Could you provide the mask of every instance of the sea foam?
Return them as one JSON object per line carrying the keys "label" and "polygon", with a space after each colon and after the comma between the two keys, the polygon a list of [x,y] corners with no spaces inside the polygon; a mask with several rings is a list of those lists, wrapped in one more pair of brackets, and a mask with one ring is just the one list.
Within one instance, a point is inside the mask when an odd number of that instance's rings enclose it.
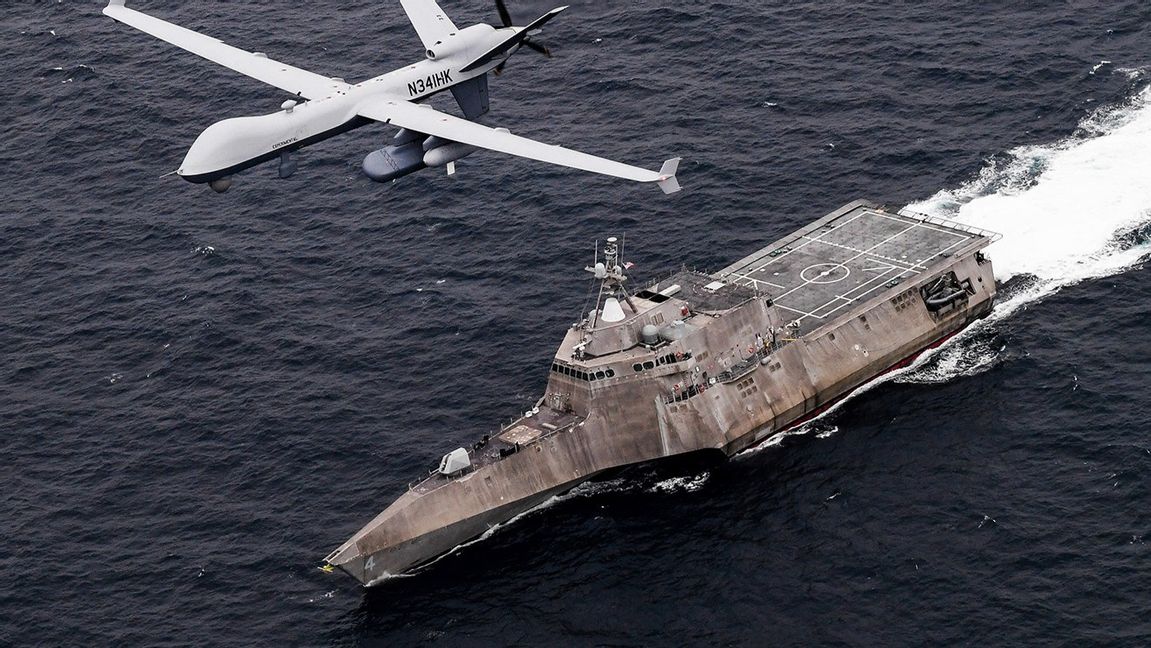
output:
{"label": "sea foam", "polygon": [[846,402],[890,380],[907,383],[938,383],[983,372],[999,363],[1004,348],[978,336],[981,331],[1009,317],[1021,307],[1083,280],[1118,274],[1143,262],[1151,252],[1151,242],[1144,233],[1151,223],[1151,86],[1146,86],[1121,105],[1100,108],[1084,119],[1073,134],[1053,144],[1021,146],[986,164],[975,179],[907,206],[912,211],[941,217],[1003,234],[1002,238],[987,248],[1000,282],[1007,283],[992,314],[908,366],[863,385],[816,418],[794,429],[778,433],[744,452],[751,453],[780,444],[788,436],[808,434],[819,429],[819,422]]}
{"label": "sea foam", "polygon": [[1055,144],[1024,146],[1009,151],[1004,162],[990,162],[974,180],[954,189],[942,191],[926,200],[908,206],[910,210],[944,217],[1004,234],[988,250],[1001,282],[1023,274],[1037,278],[1036,287],[1044,292],[1087,279],[1114,274],[1137,264],[1150,251],[1146,240],[1134,245],[1124,236],[1151,222],[1151,87],[1145,88],[1124,105],[1099,109],[1083,121],[1073,135]]}

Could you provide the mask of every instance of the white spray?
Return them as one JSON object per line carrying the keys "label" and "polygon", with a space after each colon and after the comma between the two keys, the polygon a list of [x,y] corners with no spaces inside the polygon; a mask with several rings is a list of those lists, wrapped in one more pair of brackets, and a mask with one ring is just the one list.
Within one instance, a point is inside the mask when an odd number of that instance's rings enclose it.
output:
{"label": "white spray", "polygon": [[1043,293],[1087,279],[1118,273],[1141,261],[1150,249],[1145,245],[1122,245],[1119,236],[1151,222],[1151,87],[1146,87],[1125,105],[1100,110],[1083,121],[1075,135],[1053,145],[1028,146],[1009,151],[1009,163],[985,166],[977,179],[954,190],[945,190],[924,201],[908,206],[912,210],[945,217],[1002,233],[1004,238],[988,248],[1000,281],[1021,275],[1033,276]]}
{"label": "white spray", "polygon": [[[993,348],[989,341],[969,342],[973,334],[1010,316],[1020,307],[1080,281],[1116,274],[1138,265],[1151,254],[1151,241],[1132,241],[1124,236],[1151,225],[1151,86],[1147,86],[1122,105],[1100,109],[1085,119],[1073,135],[1055,144],[1026,146],[1008,151],[1006,161],[989,162],[973,181],[907,206],[912,211],[939,216],[1003,234],[1003,238],[988,248],[999,281],[1017,280],[1005,290],[990,317],[973,326],[936,351],[922,356],[912,365],[864,385],[816,419],[796,429],[780,433],[745,452],[751,453],[778,444],[787,436],[819,431],[816,422],[839,408],[842,403],[891,379],[901,382],[941,382],[987,370],[998,362],[1003,348]],[[1142,78],[1142,71],[1128,71],[1133,78]]]}

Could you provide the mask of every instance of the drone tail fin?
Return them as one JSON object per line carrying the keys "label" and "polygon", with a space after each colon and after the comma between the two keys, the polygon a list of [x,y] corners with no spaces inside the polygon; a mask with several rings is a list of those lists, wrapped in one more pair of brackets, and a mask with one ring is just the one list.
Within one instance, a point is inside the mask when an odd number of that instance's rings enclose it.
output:
{"label": "drone tail fin", "polygon": [[676,175],[681,158],[673,158],[664,162],[660,172],[660,178],[658,181],[658,185],[665,194],[670,194],[680,191],[681,187],[677,180]]}

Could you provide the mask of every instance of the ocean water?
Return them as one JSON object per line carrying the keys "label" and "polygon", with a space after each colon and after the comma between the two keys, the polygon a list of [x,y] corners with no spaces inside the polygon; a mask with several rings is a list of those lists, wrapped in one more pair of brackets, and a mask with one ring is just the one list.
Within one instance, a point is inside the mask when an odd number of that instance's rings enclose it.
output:
{"label": "ocean water", "polygon": [[[1144,0],[988,3],[576,1],[539,36],[556,58],[520,52],[491,87],[490,125],[648,167],[682,154],[681,194],[484,153],[464,159],[454,180],[428,170],[383,187],[359,176],[359,161],[391,134],[372,126],[308,149],[296,176],[281,182],[272,167],[249,170],[225,196],[169,176],[196,135],[218,118],[274,112],[284,96],[101,17],[99,0],[18,2],[0,18],[5,124],[0,144],[0,502],[0,645],[317,645],[350,646],[946,645],[1141,646],[1151,643],[1151,390],[1151,89],[1151,6]],[[860,196],[1002,232],[989,253],[1003,282],[997,312],[932,355],[868,388],[816,421],[723,463],[645,470],[581,487],[415,574],[366,591],[348,577],[318,571],[321,560],[441,456],[527,408],[543,389],[553,348],[584,306],[589,284],[582,271],[595,239],[624,234],[641,279],[687,266],[718,268]],[[421,49],[397,2],[131,1],[133,7],[315,71],[358,81],[417,59]],[[498,20],[490,4],[443,0],[456,24]],[[511,3],[519,23],[552,7],[536,0]]]}

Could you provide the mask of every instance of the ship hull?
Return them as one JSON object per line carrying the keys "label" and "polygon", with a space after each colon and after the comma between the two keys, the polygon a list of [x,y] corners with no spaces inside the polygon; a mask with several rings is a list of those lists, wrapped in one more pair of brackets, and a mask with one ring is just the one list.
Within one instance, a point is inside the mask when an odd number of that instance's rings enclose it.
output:
{"label": "ship hull", "polygon": [[403,574],[429,563],[482,536],[498,526],[545,503],[552,497],[567,491],[586,480],[583,479],[553,488],[512,503],[485,511],[480,514],[446,525],[405,541],[337,563],[330,561],[365,586],[375,586],[395,576]]}
{"label": "ship hull", "polygon": [[[895,353],[889,358],[884,358],[874,365],[875,373],[863,381],[845,383],[832,390],[822,392],[826,399],[823,403],[793,417],[768,421],[755,429],[753,433],[742,436],[732,442],[725,450],[729,456],[758,444],[773,433],[798,427],[821,415],[850,396],[857,390],[892,372],[908,367],[926,353],[941,346],[990,313],[993,307],[993,299],[989,299],[961,320],[953,322],[948,326],[932,332],[934,339],[925,343],[921,341],[909,346],[914,350],[906,354]],[[891,362],[892,357],[899,360]]]}
{"label": "ship hull", "polygon": [[[597,476],[592,474],[504,506],[491,509],[483,513],[437,529],[415,538],[352,560],[338,566],[366,586],[373,586],[424,565],[483,535],[493,528],[535,508],[554,496],[562,494]],[[944,344],[991,311],[991,304],[988,300],[980,310],[972,313],[955,327],[913,352],[889,364],[885,358],[876,364],[877,371],[869,378],[859,383],[844,385],[840,394],[812,411],[804,412],[790,420],[761,422],[754,432],[740,438],[723,448],[725,455],[731,456],[760,442],[770,433],[794,428],[812,420],[851,395],[851,393],[893,371],[906,367],[925,353]],[[615,466],[614,470],[676,458],[682,455],[669,455],[664,457]]]}
{"label": "ship hull", "polygon": [[[994,273],[982,249],[995,239],[990,234],[924,217],[890,212],[862,201],[850,204],[713,275],[684,270],[627,298],[630,316],[617,303],[569,329],[555,357],[545,394],[533,410],[472,447],[454,452],[468,457],[464,471],[434,473],[413,487],[326,559],[366,584],[374,584],[428,562],[556,495],[605,472],[704,451],[734,454],[820,414],[862,386],[908,363],[989,313],[996,297]],[[657,339],[645,332],[662,324]]]}

